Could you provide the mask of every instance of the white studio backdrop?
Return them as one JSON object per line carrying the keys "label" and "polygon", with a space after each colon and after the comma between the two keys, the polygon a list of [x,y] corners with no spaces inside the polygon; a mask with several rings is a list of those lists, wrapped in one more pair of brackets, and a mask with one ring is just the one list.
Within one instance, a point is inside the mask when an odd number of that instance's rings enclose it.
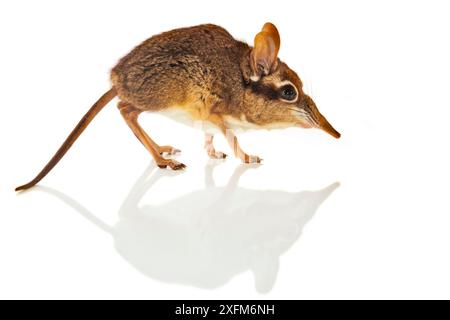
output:
{"label": "white studio backdrop", "polygon": [[[448,201],[450,96],[447,91],[450,83],[449,4],[445,1],[253,1],[242,2],[150,1],[15,1],[0,3],[0,85],[2,94],[0,192],[0,298],[213,298],[299,299],[304,298],[450,298],[450,207]],[[16,195],[13,188],[31,179],[43,167],[89,107],[109,88],[109,69],[132,48],[150,36],[170,29],[210,22],[224,27],[236,38],[250,43],[265,21],[276,23],[281,35],[280,58],[297,71],[321,111],[342,135],[340,141],[316,130],[255,131],[238,135],[244,149],[265,159],[263,166],[243,166],[232,157],[223,162],[209,162],[203,148],[203,133],[152,113],[141,116],[141,124],[156,141],[183,149],[178,159],[188,165],[186,172],[178,173],[154,169],[152,160],[124,123],[113,101],[102,111],[55,169],[42,182],[40,188]],[[217,137],[217,149],[231,154],[223,138]]]}

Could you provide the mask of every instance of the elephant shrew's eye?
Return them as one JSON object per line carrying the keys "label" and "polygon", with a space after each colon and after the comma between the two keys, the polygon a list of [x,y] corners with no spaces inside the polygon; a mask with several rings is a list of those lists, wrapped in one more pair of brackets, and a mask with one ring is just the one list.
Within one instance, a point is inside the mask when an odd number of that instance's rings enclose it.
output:
{"label": "elephant shrew's eye", "polygon": [[297,97],[297,92],[295,88],[291,85],[285,85],[279,89],[281,99],[289,101],[295,100]]}

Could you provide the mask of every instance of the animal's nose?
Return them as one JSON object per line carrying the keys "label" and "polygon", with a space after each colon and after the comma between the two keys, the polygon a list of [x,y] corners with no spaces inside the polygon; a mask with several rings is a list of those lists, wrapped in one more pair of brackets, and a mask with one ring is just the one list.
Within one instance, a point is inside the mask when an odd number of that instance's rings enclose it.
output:
{"label": "animal's nose", "polygon": [[323,115],[319,113],[318,120],[318,124],[319,128],[323,130],[337,139],[339,139],[341,135],[338,131],[333,128],[333,127]]}

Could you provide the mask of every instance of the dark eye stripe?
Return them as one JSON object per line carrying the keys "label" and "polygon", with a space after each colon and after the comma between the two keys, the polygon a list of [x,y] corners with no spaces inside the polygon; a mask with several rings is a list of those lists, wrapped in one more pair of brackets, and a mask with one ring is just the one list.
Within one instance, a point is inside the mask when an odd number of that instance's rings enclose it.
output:
{"label": "dark eye stripe", "polygon": [[258,95],[262,95],[266,97],[271,100],[278,99],[278,92],[276,89],[271,86],[264,85],[258,82],[252,82],[250,85],[253,92],[254,93]]}

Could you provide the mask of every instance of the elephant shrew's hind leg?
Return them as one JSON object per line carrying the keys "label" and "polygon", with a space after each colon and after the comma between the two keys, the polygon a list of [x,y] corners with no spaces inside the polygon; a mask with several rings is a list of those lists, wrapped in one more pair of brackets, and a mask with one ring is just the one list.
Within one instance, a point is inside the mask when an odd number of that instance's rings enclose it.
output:
{"label": "elephant shrew's hind leg", "polygon": [[178,151],[180,151],[169,146],[161,147],[152,140],[141,127],[138,122],[138,117],[142,111],[130,104],[125,102],[119,102],[118,107],[123,117],[127,124],[136,136],[145,147],[149,151],[156,163],[160,168],[165,168],[168,166],[174,170],[184,169],[186,166],[182,163],[179,162],[172,159],[167,159],[161,156],[161,153],[166,152],[172,154]]}

